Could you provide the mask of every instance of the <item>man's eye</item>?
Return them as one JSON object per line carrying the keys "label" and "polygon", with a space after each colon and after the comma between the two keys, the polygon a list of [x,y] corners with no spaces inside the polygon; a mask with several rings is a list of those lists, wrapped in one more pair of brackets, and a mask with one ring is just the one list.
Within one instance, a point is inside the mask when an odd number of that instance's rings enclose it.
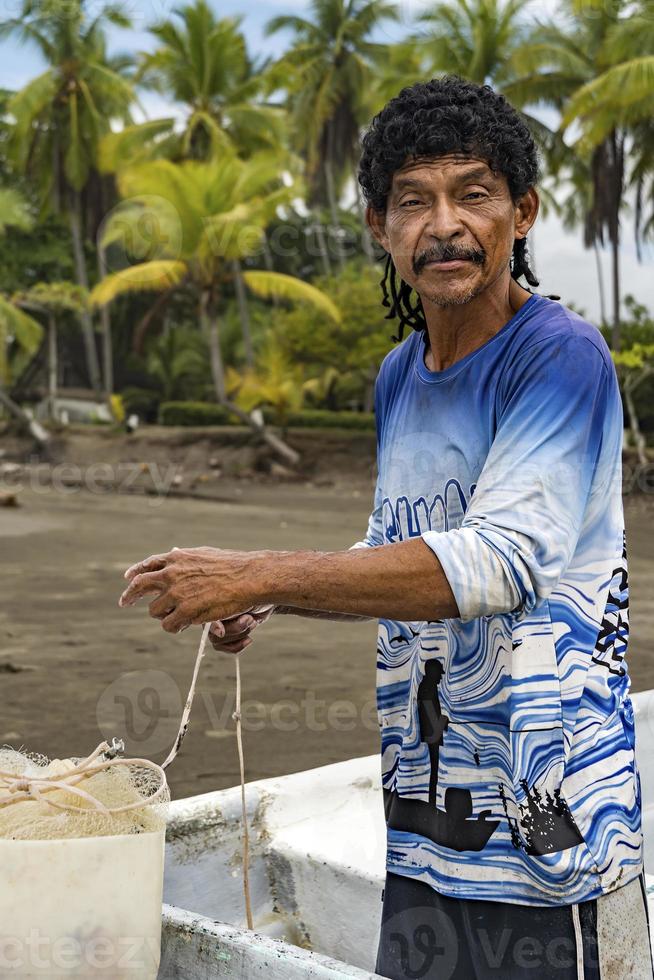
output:
{"label": "man's eye", "polygon": [[409,206],[416,204],[421,204],[422,202],[420,200],[416,199],[408,199],[404,201],[402,201],[400,206],[402,207]]}
{"label": "man's eye", "polygon": [[471,192],[465,196],[464,200],[473,197],[482,198],[486,196],[483,192]]}

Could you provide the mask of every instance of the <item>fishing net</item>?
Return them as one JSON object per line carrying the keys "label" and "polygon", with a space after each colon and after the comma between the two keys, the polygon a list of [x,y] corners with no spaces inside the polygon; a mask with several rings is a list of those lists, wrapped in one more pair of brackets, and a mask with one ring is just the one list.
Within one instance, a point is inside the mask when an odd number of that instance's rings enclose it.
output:
{"label": "fishing net", "polygon": [[[124,744],[115,738],[111,746],[104,741],[85,759],[49,760],[45,757],[21,752],[9,747],[0,748],[0,840],[30,841],[140,834],[164,830],[170,796],[165,771],[177,756],[187,732],[201,664],[204,657],[211,623],[206,623],[203,628],[197,653],[190,687],[174,744],[164,762],[160,766],[147,759],[123,759]],[[245,769],[242,735],[240,662],[236,657],[236,709],[234,713],[239,760],[243,830],[243,878],[246,915],[249,928],[254,928],[249,883],[249,841],[245,792]]]}
{"label": "fishing net", "polygon": [[25,840],[46,840],[109,836],[159,831],[165,827],[167,806],[170,796],[164,770],[148,760],[120,758],[123,744],[114,740],[113,746],[103,743],[86,759],[49,760],[45,757],[20,752],[8,747],[0,748],[0,839]]}

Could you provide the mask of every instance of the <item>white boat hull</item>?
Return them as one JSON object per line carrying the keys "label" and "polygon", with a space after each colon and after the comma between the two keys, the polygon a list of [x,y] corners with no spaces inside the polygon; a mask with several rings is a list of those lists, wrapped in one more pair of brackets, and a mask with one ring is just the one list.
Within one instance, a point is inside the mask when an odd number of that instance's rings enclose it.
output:
{"label": "white boat hull", "polygon": [[[256,933],[246,930],[242,887],[240,787],[233,788],[172,803],[166,857],[164,930],[160,980],[265,977],[274,980],[314,977],[324,980],[373,977],[381,910],[381,896],[385,872],[385,829],[377,755],[272,779],[247,784],[246,796],[252,841],[250,882]],[[637,730],[637,749],[642,781],[646,868],[654,868],[654,691],[633,696]],[[654,880],[649,878],[650,915],[654,917]]]}

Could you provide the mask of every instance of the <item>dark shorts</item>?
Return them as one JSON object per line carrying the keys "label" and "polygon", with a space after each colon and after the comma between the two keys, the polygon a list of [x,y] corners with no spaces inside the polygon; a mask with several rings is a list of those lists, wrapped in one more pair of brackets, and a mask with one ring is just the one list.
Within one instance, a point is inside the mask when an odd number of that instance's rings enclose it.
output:
{"label": "dark shorts", "polygon": [[575,905],[539,907],[441,896],[430,886],[409,877],[388,873],[386,879],[376,974],[395,980],[581,980],[652,980],[653,976],[644,885],[641,878],[599,899]]}

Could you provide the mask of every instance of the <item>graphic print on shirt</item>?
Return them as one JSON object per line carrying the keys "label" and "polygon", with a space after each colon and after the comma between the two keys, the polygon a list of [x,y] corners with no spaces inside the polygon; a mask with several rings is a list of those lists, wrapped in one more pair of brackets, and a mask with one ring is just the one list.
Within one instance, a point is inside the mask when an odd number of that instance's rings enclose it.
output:
{"label": "graphic print on shirt", "polygon": [[[416,737],[429,763],[427,800],[406,794],[407,785],[400,776],[394,789],[385,789],[384,798],[387,825],[394,830],[418,834],[439,845],[458,852],[483,850],[503,819],[508,823],[512,845],[534,856],[556,853],[580,844],[582,839],[552,774],[561,775],[563,748],[561,734],[562,724],[558,716],[549,718],[543,739],[543,713],[539,717],[537,700],[556,698],[558,683],[553,642],[543,658],[543,645],[515,633],[510,652],[519,651],[523,669],[530,660],[541,672],[540,691],[533,694],[532,715],[536,720],[531,736],[527,725],[521,733],[511,733],[511,747],[521,740],[542,763],[539,772],[529,772],[533,783],[519,777],[517,791],[512,793],[501,776],[487,786],[483,808],[473,805],[473,794],[468,785],[443,785],[439,791],[439,762],[442,750],[452,748],[447,742],[448,728],[451,740],[456,733],[457,747],[451,754],[458,762],[447,766],[451,773],[457,767],[459,780],[466,778],[460,762],[461,746],[468,744],[467,725],[459,719],[459,724],[442,711],[438,690],[446,671],[438,658],[424,659],[424,673],[416,689],[416,736],[411,731],[404,745],[413,746]],[[384,498],[384,531],[387,542],[400,541],[428,530],[447,530],[460,524],[474,490],[474,483],[468,499],[456,478],[447,480],[443,491],[435,494],[428,509],[423,496],[412,502],[405,495],[395,500]],[[502,658],[501,644],[496,655],[500,669],[494,687],[486,688],[482,674],[487,672],[483,661],[479,664],[481,675],[475,684],[477,697],[483,692],[486,710],[501,706],[508,680],[516,673],[507,657]],[[409,636],[421,658],[426,655],[419,631],[407,624]],[[507,724],[507,744],[503,753],[505,773],[509,775],[511,751]],[[389,638],[389,646],[406,647],[407,639],[401,635]],[[481,764],[480,749],[476,748],[470,753],[477,769]],[[549,653],[549,684],[541,676]],[[445,628],[446,624],[433,620],[425,626]],[[450,671],[450,678],[456,678],[456,669]],[[500,731],[495,731],[495,740],[501,739]],[[542,623],[536,633],[542,633]]]}
{"label": "graphic print on shirt", "polygon": [[626,538],[626,532],[623,536],[623,549],[620,563],[613,573],[606,606],[592,661],[606,669],[609,673],[624,677],[625,672],[624,661],[627,649],[629,633],[629,599]]}
{"label": "graphic print on shirt", "polygon": [[385,542],[391,543],[419,536],[426,530],[443,531],[458,527],[464,515],[476,486],[472,484],[467,494],[457,478],[451,478],[446,483],[442,491],[427,497],[421,496],[411,502],[407,496],[403,495],[393,500],[388,497],[384,498],[382,516]]}
{"label": "graphic print on shirt", "polygon": [[552,793],[547,789],[543,795],[536,787],[529,788],[526,780],[522,780],[521,784],[527,802],[518,805],[519,819],[510,816],[504,785],[500,783],[500,794],[511,833],[512,844],[517,849],[523,848],[526,853],[533,855],[545,855],[564,850],[584,842],[574,822],[568,805],[562,797],[560,788],[556,787]]}
{"label": "graphic print on shirt", "polygon": [[430,766],[428,801],[401,796],[395,791],[386,791],[384,801],[387,823],[393,829],[416,833],[441,845],[457,851],[481,851],[500,822],[487,819],[491,811],[484,811],[471,821],[473,806],[470,790],[466,788],[448,787],[444,794],[444,811],[437,807],[439,747],[443,745],[443,737],[450,719],[441,710],[438,694],[438,688],[444,673],[443,667],[437,659],[430,659],[425,665],[425,674],[417,690],[418,722],[421,743],[427,746]]}

